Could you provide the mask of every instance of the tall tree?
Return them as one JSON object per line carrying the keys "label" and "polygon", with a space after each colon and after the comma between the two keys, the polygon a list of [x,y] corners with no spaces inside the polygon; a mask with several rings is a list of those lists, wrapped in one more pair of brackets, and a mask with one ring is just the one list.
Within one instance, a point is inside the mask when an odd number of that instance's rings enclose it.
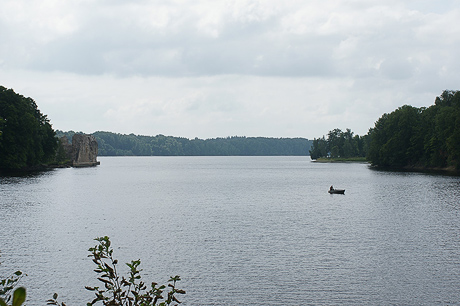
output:
{"label": "tall tree", "polygon": [[33,99],[24,97],[16,93],[11,89],[0,86],[0,145],[0,169],[20,169],[34,166],[51,161],[55,158],[55,153],[58,145],[55,137],[55,133],[46,115],[42,115]]}
{"label": "tall tree", "polygon": [[427,108],[417,108],[406,105],[401,107],[389,114],[384,114],[376,123],[369,133],[370,143],[368,158],[373,165],[384,167],[419,167],[423,168],[444,167],[452,167],[460,171],[460,91],[445,91],[435,99],[435,104]]}
{"label": "tall tree", "polygon": [[401,167],[410,163],[414,163],[418,156],[413,152],[415,147],[418,145],[417,140],[417,133],[420,122],[421,113],[421,109],[406,105],[399,108],[390,114],[385,114],[376,122],[375,127],[372,131],[371,136],[371,143],[368,157],[373,164],[377,164],[386,167],[390,166],[397,167]]}
{"label": "tall tree", "polygon": [[329,156],[334,158],[341,157],[347,158],[354,157],[365,157],[367,149],[367,135],[365,136],[354,135],[351,129],[347,128],[345,132],[337,128],[328,132],[327,139],[323,136],[322,138],[314,139],[310,151],[310,155],[311,159],[316,159]]}

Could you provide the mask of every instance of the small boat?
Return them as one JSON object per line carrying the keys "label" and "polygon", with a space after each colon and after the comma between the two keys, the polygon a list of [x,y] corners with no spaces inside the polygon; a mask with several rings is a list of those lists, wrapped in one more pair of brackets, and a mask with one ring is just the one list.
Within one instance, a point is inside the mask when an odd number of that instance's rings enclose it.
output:
{"label": "small boat", "polygon": [[345,193],[345,189],[330,189],[329,188],[328,193],[333,194],[343,194]]}

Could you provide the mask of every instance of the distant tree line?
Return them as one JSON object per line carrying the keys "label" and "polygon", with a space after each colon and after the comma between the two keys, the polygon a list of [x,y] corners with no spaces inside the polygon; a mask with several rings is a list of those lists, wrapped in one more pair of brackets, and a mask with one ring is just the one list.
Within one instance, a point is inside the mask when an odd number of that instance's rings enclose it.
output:
{"label": "distant tree line", "polygon": [[43,163],[47,163],[55,159],[55,152],[58,145],[54,131],[47,117],[40,112],[34,100],[16,93],[11,89],[0,86],[0,169],[16,170],[19,169],[32,168]]}
{"label": "distant tree line", "polygon": [[435,99],[435,104],[427,108],[418,108],[407,105],[402,106],[391,113],[382,115],[373,128],[369,130],[370,142],[369,151],[367,156],[369,161],[374,165],[382,167],[407,168],[448,168],[460,170],[460,92],[447,90]]}
{"label": "distant tree line", "polygon": [[328,132],[327,137],[323,136],[317,139],[315,138],[312,142],[312,146],[309,152],[311,159],[326,158],[326,157],[337,158],[365,157],[368,149],[368,135],[363,136],[355,135],[348,127],[345,132],[337,128]]}
{"label": "distant tree line", "polygon": [[[254,137],[241,137],[237,136],[224,138],[206,139],[205,140],[196,138],[192,139],[177,137],[160,135],[154,136],[145,136],[130,134],[128,135],[109,132],[96,132],[92,134],[97,138],[100,156],[307,156],[311,145],[311,141],[304,138],[276,138]],[[66,135],[70,139],[75,132],[71,131],[67,132],[57,131],[58,136]]]}

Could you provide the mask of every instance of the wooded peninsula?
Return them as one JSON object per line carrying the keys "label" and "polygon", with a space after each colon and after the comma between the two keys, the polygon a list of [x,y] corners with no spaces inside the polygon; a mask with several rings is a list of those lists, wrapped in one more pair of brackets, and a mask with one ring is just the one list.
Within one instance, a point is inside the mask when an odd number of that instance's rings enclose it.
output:
{"label": "wooded peninsula", "polygon": [[365,157],[374,167],[397,169],[428,170],[446,170],[460,173],[460,91],[445,90],[440,96],[436,97],[434,106],[417,108],[407,105],[402,106],[389,114],[385,113],[377,120],[374,127],[369,130],[368,134],[363,136],[355,135],[348,128],[345,133],[338,129],[330,131],[326,137],[314,139],[310,153],[311,159],[326,158],[338,158]]}

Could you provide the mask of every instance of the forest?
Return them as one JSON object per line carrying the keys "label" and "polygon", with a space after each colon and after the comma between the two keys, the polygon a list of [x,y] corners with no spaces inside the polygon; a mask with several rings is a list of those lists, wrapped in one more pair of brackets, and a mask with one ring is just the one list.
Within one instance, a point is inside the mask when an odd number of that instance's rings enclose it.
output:
{"label": "forest", "polygon": [[55,152],[58,145],[56,140],[55,133],[48,118],[40,112],[34,100],[16,93],[11,89],[0,86],[0,169],[14,170],[19,169],[32,168],[43,163],[47,163],[55,159]]}
{"label": "forest", "polygon": [[460,171],[460,91],[445,90],[441,95],[435,98],[435,102],[433,106],[419,108],[407,105],[402,106],[389,114],[385,113],[375,122],[375,126],[369,129],[368,135],[361,136],[355,135],[348,128],[345,133],[338,129],[334,129],[325,137],[314,139],[310,151],[311,159],[317,159],[323,157],[329,158],[344,157],[360,157],[365,156],[374,167],[402,169],[440,169],[456,171]]}
{"label": "forest", "polygon": [[434,106],[418,108],[407,105],[400,107],[391,113],[382,115],[375,124],[374,128],[369,130],[370,142],[367,158],[374,166],[396,168],[439,168],[460,171],[460,91],[445,90],[440,96],[436,97]]}
{"label": "forest", "polygon": [[[100,156],[307,156],[311,145],[311,141],[304,138],[276,138],[254,137],[242,137],[238,136],[222,138],[206,139],[200,139],[196,138],[192,139],[177,137],[160,135],[154,136],[146,136],[130,134],[128,135],[109,132],[103,132],[99,131],[91,134],[95,136],[98,142]],[[70,140],[75,132],[73,131],[65,132],[57,130],[58,137],[65,135]]]}

